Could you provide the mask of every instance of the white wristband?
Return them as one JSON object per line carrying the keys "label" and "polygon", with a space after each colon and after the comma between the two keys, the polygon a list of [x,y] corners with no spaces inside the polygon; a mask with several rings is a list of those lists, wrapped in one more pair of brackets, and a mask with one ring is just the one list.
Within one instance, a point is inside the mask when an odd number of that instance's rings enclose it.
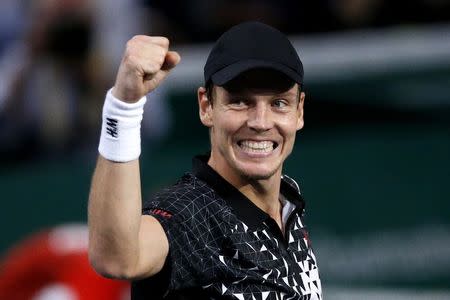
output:
{"label": "white wristband", "polygon": [[139,158],[141,151],[141,143],[140,130],[143,113],[143,108],[146,101],[145,96],[135,103],[127,103],[115,98],[112,94],[112,88],[107,93],[103,108],[101,136],[98,149],[100,154],[106,159],[117,162],[127,162]]}

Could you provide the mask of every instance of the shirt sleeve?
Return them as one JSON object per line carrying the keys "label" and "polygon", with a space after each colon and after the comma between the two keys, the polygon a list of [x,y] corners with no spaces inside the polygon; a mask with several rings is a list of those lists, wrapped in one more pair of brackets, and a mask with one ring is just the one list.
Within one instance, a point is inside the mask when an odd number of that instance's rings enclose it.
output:
{"label": "shirt sleeve", "polygon": [[205,237],[208,233],[208,219],[207,214],[200,204],[194,201],[196,195],[188,191],[178,190],[175,192],[160,194],[145,202],[143,208],[143,214],[150,215],[156,218],[162,226],[168,239],[169,245],[169,252],[165,266],[167,274],[168,286],[168,290],[174,290],[187,289],[198,286],[199,280],[196,274],[202,274],[203,257],[208,254],[205,245],[209,239]]}

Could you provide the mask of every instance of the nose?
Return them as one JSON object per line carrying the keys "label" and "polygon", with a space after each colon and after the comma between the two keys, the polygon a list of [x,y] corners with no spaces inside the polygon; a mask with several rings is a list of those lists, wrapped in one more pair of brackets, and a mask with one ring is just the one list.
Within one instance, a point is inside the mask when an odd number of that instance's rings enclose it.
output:
{"label": "nose", "polygon": [[271,129],[273,125],[273,122],[271,114],[270,107],[267,107],[267,103],[257,102],[248,112],[248,117],[247,124],[249,128],[254,130],[260,132],[266,131]]}

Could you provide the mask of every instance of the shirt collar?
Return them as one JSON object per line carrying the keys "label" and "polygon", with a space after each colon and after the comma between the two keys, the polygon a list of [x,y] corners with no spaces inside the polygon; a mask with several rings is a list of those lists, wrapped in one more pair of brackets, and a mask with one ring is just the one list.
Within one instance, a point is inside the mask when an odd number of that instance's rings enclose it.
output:
{"label": "shirt collar", "polygon": [[[198,178],[207,183],[222,198],[231,206],[238,218],[249,226],[256,228],[260,227],[264,221],[270,217],[269,215],[259,208],[249,199],[236,188],[226,180],[207,164],[210,155],[201,155],[193,158],[193,174]],[[281,194],[289,201],[296,205],[296,210],[303,210],[305,205],[302,197],[299,192],[290,184],[282,178],[281,181]]]}

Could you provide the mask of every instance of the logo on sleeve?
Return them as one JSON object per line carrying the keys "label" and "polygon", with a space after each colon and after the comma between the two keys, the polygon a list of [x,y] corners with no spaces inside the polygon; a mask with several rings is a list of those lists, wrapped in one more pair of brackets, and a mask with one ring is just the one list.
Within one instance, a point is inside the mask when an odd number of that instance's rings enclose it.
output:
{"label": "logo on sleeve", "polygon": [[154,209],[149,212],[154,215],[159,215],[163,217],[168,219],[172,217],[173,216],[172,213],[169,212],[161,209]]}

